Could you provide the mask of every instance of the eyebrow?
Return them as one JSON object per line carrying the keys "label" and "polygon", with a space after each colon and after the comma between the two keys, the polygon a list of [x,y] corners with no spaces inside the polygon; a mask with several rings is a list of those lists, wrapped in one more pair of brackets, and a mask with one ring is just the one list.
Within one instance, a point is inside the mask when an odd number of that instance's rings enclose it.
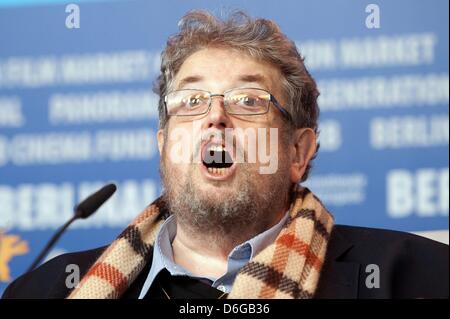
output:
{"label": "eyebrow", "polygon": [[[243,75],[238,78],[239,82],[257,83],[261,84],[266,88],[268,88],[268,82],[266,77],[260,74],[245,74],[247,75]],[[180,81],[177,86],[177,89],[181,89],[185,86],[189,84],[196,83],[201,81],[205,78],[199,75],[191,75],[193,76],[188,76],[180,80]]]}
{"label": "eyebrow", "polygon": [[177,86],[177,89],[180,89],[184,87],[185,85],[198,82],[204,79],[203,78],[203,77],[198,75],[194,75],[192,76],[188,76],[184,78],[181,80],[180,81]]}
{"label": "eyebrow", "polygon": [[239,77],[239,81],[244,82],[250,82],[257,83],[261,84],[267,88],[268,88],[268,83],[267,78],[260,74],[246,74],[248,75],[243,75]]}

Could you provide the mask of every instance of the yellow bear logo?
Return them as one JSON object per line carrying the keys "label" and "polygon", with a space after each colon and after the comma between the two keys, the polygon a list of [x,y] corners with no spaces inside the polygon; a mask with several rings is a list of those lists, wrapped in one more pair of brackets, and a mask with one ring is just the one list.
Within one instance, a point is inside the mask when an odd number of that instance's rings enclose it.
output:
{"label": "yellow bear logo", "polygon": [[0,230],[0,282],[10,282],[12,278],[11,279],[10,272],[9,263],[13,257],[24,254],[28,253],[29,249],[27,241],[21,240],[19,236],[15,235],[10,235],[2,234]]}

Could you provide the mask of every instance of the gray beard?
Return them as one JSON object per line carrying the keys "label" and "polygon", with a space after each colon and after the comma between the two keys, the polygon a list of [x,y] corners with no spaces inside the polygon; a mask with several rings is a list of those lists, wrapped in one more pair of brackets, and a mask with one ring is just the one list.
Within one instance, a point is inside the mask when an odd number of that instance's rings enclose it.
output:
{"label": "gray beard", "polygon": [[161,161],[161,175],[164,187],[163,197],[170,210],[177,218],[177,223],[183,225],[184,229],[192,236],[213,241],[211,244],[231,248],[249,239],[266,230],[273,224],[274,218],[281,210],[286,208],[290,188],[286,181],[289,180],[287,170],[281,172],[281,166],[276,174],[266,175],[260,175],[247,164],[241,164],[239,172],[239,185],[233,194],[217,202],[215,196],[204,192],[200,192],[192,177],[195,166],[190,166],[187,178],[181,184],[175,176],[167,174],[165,166]]}

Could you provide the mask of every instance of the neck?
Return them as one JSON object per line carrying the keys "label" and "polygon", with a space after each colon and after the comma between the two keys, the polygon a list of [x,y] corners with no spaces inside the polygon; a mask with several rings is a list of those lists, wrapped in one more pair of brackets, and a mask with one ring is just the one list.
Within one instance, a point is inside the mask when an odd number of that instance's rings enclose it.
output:
{"label": "neck", "polygon": [[173,249],[173,255],[175,263],[186,269],[193,274],[199,276],[211,277],[215,278],[219,277],[226,272],[227,266],[227,258],[229,250],[224,247],[219,247],[213,244],[216,241],[206,236],[192,236],[190,231],[187,231],[177,220],[177,233],[172,243]]}
{"label": "neck", "polygon": [[172,243],[173,249],[173,255],[175,263],[183,267],[193,274],[197,276],[217,278],[226,273],[228,264],[228,256],[233,248],[242,243],[269,229],[278,223],[285,214],[286,209],[276,214],[272,220],[262,229],[256,230],[249,230],[246,234],[244,233],[237,237],[228,236],[225,234],[215,234],[211,232],[207,234],[198,232],[181,223],[177,220],[177,233]]}

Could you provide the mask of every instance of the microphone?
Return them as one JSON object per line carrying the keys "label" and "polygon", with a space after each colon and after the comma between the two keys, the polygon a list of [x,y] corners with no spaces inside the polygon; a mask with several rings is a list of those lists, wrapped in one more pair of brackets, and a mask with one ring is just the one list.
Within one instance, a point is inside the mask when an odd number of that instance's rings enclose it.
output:
{"label": "microphone", "polygon": [[102,205],[113,195],[117,188],[115,184],[109,184],[104,186],[100,189],[85,199],[75,207],[74,212],[74,216],[69,219],[53,236],[49,241],[45,247],[31,265],[26,272],[32,271],[42,260],[46,256],[48,252],[64,232],[75,220],[80,219],[85,219],[92,215],[98,208]]}

